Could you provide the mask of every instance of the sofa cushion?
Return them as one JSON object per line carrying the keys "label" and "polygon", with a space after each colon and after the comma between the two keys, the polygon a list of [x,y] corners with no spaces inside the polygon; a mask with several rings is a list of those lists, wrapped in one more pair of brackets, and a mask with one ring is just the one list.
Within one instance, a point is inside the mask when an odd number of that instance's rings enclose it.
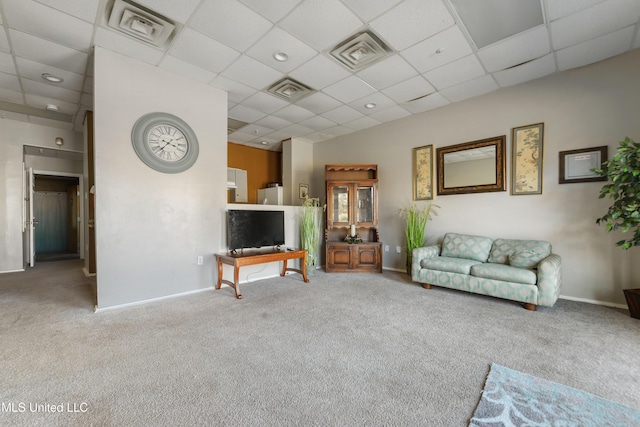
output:
{"label": "sofa cushion", "polygon": [[481,262],[462,258],[453,258],[440,256],[435,258],[426,258],[421,261],[421,267],[432,270],[455,273],[466,274],[470,274],[471,268],[476,265],[481,264]]}
{"label": "sofa cushion", "polygon": [[492,247],[492,239],[487,237],[468,235],[453,233],[446,233],[443,240],[442,245],[441,256],[474,260],[482,262],[486,262]]}
{"label": "sofa cushion", "polygon": [[532,285],[536,284],[537,277],[534,271],[526,269],[513,267],[506,265],[491,263],[485,263],[477,265],[471,267],[471,275],[475,277],[523,284]]}
{"label": "sofa cushion", "polygon": [[524,268],[528,269],[535,268],[539,262],[548,255],[538,253],[538,252],[527,250],[523,251],[517,251],[510,255],[508,261],[509,265],[518,268]]}
{"label": "sofa cushion", "polygon": [[551,254],[551,243],[545,241],[531,240],[500,239],[496,239],[493,243],[488,259],[488,263],[509,264],[509,257],[516,253],[528,251],[534,252],[540,256],[540,260]]}

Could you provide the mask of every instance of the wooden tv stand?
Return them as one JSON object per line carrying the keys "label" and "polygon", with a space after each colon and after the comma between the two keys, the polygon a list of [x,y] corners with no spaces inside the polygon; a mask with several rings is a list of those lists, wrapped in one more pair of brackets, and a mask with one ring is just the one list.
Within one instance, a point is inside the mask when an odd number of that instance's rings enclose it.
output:
{"label": "wooden tv stand", "polygon": [[[309,282],[306,272],[306,266],[307,250],[298,250],[273,248],[266,250],[262,249],[245,250],[235,253],[229,252],[215,255],[217,261],[218,271],[218,278],[216,288],[218,291],[221,287],[222,283],[229,285],[235,290],[236,299],[242,299],[239,284],[239,270],[241,266],[252,265],[279,261],[283,261],[281,276],[285,275],[287,271],[297,272],[301,274],[305,283]],[[234,282],[223,279],[223,264],[234,266]],[[287,268],[287,261],[291,259],[301,259],[301,269]]]}

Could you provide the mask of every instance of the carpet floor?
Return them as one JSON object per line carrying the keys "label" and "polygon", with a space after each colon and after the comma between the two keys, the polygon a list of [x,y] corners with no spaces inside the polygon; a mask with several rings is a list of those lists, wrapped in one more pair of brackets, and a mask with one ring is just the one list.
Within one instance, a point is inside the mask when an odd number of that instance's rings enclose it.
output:
{"label": "carpet floor", "polygon": [[318,270],[305,285],[297,274],[243,284],[244,300],[236,300],[228,287],[137,306],[94,313],[96,279],[83,276],[81,260],[42,263],[26,272],[0,275],[0,365],[0,425],[7,426],[198,426],[467,426],[477,406],[491,365],[495,363],[589,392],[636,409],[640,408],[640,323],[623,310],[562,300],[554,307],[529,312],[516,303],[439,288],[427,290],[412,282],[406,274],[386,271],[382,274],[327,274]]}

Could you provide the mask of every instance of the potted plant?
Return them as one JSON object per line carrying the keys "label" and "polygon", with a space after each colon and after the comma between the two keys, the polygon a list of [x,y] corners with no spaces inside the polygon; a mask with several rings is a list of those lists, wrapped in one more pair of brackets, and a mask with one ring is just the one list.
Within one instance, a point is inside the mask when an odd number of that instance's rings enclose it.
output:
{"label": "potted plant", "polygon": [[[609,183],[603,186],[600,192],[599,198],[609,197],[615,201],[609,208],[606,214],[596,220],[596,224],[605,224],[607,231],[618,231],[629,234],[615,244],[626,250],[640,245],[640,144],[628,137],[620,142],[615,156],[610,160],[604,162],[602,168],[593,170],[599,175],[608,178]],[[629,307],[630,315],[635,318],[640,318],[640,289],[625,289],[624,293]]]}
{"label": "potted plant", "polygon": [[307,250],[307,274],[313,274],[318,261],[317,256],[317,250],[319,241],[320,227],[320,217],[319,213],[320,209],[320,203],[318,198],[309,198],[307,197],[302,205],[303,209],[301,223],[301,248]]}
{"label": "potted plant", "polygon": [[424,246],[426,226],[432,215],[437,215],[437,205],[430,204],[420,207],[414,203],[408,207],[399,210],[399,215],[405,219],[406,253],[406,268],[407,274],[411,274],[412,256],[413,249]]}

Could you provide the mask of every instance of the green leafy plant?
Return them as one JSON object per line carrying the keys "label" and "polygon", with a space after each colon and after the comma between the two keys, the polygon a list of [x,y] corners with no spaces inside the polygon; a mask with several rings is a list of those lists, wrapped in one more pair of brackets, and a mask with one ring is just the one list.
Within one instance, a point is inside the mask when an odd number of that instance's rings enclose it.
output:
{"label": "green leafy plant", "polygon": [[596,224],[605,224],[608,232],[618,230],[623,233],[632,232],[631,236],[615,243],[626,250],[634,246],[640,246],[640,144],[628,137],[619,143],[616,154],[611,160],[604,162],[601,169],[594,169],[594,172],[601,176],[608,178],[610,182],[601,188],[599,198],[609,197],[615,201],[609,208],[606,214],[596,220]]}
{"label": "green leafy plant", "polygon": [[430,204],[420,207],[414,203],[408,207],[399,210],[399,215],[405,219],[406,253],[407,253],[406,262],[407,271],[410,275],[412,259],[412,252],[414,248],[424,247],[426,227],[428,222],[433,216],[437,215],[437,211],[438,205]]}
{"label": "green leafy plant", "polygon": [[307,272],[312,272],[317,264],[317,250],[319,239],[320,230],[319,217],[320,202],[318,198],[306,198],[302,206],[303,208],[301,224],[301,243],[302,249],[307,249],[307,266],[312,268]]}

